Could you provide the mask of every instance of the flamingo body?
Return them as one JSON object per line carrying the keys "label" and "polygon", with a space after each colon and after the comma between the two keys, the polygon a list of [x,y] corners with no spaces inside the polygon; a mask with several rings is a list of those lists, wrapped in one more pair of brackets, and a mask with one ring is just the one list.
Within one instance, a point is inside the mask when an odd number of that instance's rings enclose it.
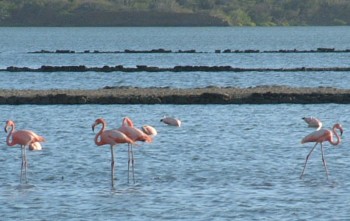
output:
{"label": "flamingo body", "polygon": [[322,122],[318,119],[314,117],[305,117],[301,118],[308,124],[308,127],[316,128],[316,130],[320,130],[322,127]]}
{"label": "flamingo body", "polygon": [[164,117],[164,118],[160,120],[162,122],[168,125],[180,127],[181,125],[181,121],[179,119],[168,117]]}
{"label": "flamingo body", "polygon": [[26,153],[25,149],[27,145],[30,150],[38,149],[36,150],[41,150],[41,146],[39,142],[44,142],[45,138],[41,136],[37,135],[37,134],[30,130],[15,130],[15,123],[11,120],[7,120],[6,124],[4,129],[7,133],[9,129],[9,132],[6,141],[7,145],[10,146],[21,145],[22,155],[21,174],[20,179],[21,183],[23,175],[25,178],[26,183],[27,181],[27,160]]}
{"label": "flamingo body", "polygon": [[[302,144],[310,142],[315,142],[315,144],[307,156],[305,161],[303,170],[301,175],[300,177],[301,179],[303,175],[307,164],[307,162],[311,154],[317,145],[317,144],[321,144],[322,161],[326,171],[327,178],[328,180],[328,171],[325,158],[324,159],[323,142],[327,141],[331,144],[335,146],[340,144],[341,143],[341,139],[339,135],[337,134],[336,129],[340,131],[340,135],[342,135],[343,131],[343,129],[341,125],[337,123],[333,126],[332,130],[325,129],[321,129],[313,132],[303,138],[301,142]],[[338,141],[334,141],[333,137],[336,136],[337,140]]]}

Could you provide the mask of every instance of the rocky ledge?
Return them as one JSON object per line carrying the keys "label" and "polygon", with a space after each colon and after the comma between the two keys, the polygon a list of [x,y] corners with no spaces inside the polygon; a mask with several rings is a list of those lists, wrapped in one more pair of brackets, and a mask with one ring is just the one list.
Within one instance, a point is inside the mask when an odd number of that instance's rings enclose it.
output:
{"label": "rocky ledge", "polygon": [[247,88],[219,87],[210,86],[205,88],[182,89],[168,88],[148,88],[126,87],[106,87],[102,89],[94,90],[4,90],[0,90],[0,104],[5,105],[36,104],[40,105],[61,104],[279,104],[283,103],[298,104],[312,104],[327,103],[350,104],[350,90],[324,87],[314,88],[295,88],[280,86],[263,86]]}

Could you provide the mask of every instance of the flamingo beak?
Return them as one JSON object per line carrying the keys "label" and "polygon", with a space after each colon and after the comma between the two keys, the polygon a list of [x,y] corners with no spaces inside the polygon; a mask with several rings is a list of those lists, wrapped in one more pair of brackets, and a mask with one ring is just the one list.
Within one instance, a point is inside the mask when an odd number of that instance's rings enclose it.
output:
{"label": "flamingo beak", "polygon": [[5,126],[4,130],[7,134],[7,131],[8,133],[7,126]]}
{"label": "flamingo beak", "polygon": [[94,133],[95,124],[93,124],[92,126],[92,130]]}

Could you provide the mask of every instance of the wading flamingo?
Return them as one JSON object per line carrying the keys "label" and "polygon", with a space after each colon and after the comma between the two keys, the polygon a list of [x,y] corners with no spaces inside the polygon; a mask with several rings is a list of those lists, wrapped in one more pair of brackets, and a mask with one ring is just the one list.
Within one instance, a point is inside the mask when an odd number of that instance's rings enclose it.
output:
{"label": "wading flamingo", "polygon": [[[321,147],[322,159],[323,164],[326,171],[327,178],[328,180],[328,171],[325,158],[324,159],[323,143],[324,141],[328,141],[330,143],[335,146],[341,143],[341,139],[336,130],[337,128],[340,132],[340,136],[343,133],[343,129],[341,125],[337,123],[333,126],[332,130],[324,129],[319,130],[311,133],[302,139],[301,143],[303,144],[309,142],[316,142],[316,143],[307,156],[304,165],[300,178],[302,178],[303,175],[307,164],[307,162],[311,154],[317,145],[318,144],[320,143]],[[333,137],[335,135],[337,139],[338,140],[334,142]]]}
{"label": "wading flamingo", "polygon": [[169,117],[165,117],[160,120],[160,121],[168,125],[180,127],[181,125],[181,121],[178,119]]}
{"label": "wading flamingo", "polygon": [[[16,131],[15,128],[15,123],[11,120],[7,120],[6,124],[4,129],[6,133],[9,131],[6,141],[7,145],[9,146],[20,145],[21,147],[22,157],[21,170],[20,181],[22,184],[22,179],[23,175],[27,184],[27,160],[26,151],[25,149],[27,145],[29,147],[28,148],[36,146],[38,142],[44,142],[45,141],[44,137],[38,135],[32,131],[28,130],[20,130]],[[39,143],[40,147],[41,147],[40,143]],[[10,130],[8,129],[11,128]]]}
{"label": "wading flamingo", "polygon": [[322,127],[322,122],[318,119],[314,117],[305,117],[301,118],[308,124],[308,127],[317,128],[316,130],[320,130]]}
{"label": "wading flamingo", "polygon": [[94,130],[97,125],[102,124],[102,128],[100,130],[96,135],[94,139],[95,144],[98,146],[106,145],[110,145],[111,155],[111,183],[113,188],[114,186],[114,167],[115,163],[114,158],[114,149],[112,148],[118,144],[124,143],[133,144],[134,142],[122,132],[117,130],[105,130],[107,124],[103,118],[100,118],[96,119],[92,126],[92,130],[94,131]]}
{"label": "wading flamingo", "polygon": [[[119,128],[117,129],[120,131],[130,138],[132,140],[135,142],[137,141],[148,142],[152,142],[152,137],[144,133],[144,132],[137,128],[135,128],[133,123],[131,119],[127,117],[125,117],[122,122],[122,126]],[[133,149],[132,144],[129,144],[128,147],[128,180],[129,182],[129,177],[130,165],[130,163],[132,167],[132,171],[133,179],[134,183],[135,183],[134,172],[134,160]]]}

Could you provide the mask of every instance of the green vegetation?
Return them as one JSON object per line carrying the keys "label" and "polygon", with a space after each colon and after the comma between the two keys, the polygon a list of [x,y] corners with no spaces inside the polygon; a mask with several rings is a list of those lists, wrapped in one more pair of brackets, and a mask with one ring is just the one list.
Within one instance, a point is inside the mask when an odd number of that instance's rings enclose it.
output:
{"label": "green vegetation", "polygon": [[[200,19],[199,24],[211,18],[215,20],[206,23],[215,25],[222,24],[236,26],[277,26],[300,25],[350,25],[350,0],[0,0],[0,25],[14,25],[18,26],[33,25],[56,25],[60,26],[67,25],[71,25],[78,26],[86,24],[91,25],[103,25],[105,21],[107,25],[128,25],[127,18],[131,18],[129,23],[136,26],[138,21],[144,21],[139,25],[165,24],[172,25],[172,23],[182,16],[191,16],[183,19]],[[181,18],[177,25],[181,25]],[[134,21],[133,17],[139,18]],[[162,22],[156,22],[164,19]]]}

